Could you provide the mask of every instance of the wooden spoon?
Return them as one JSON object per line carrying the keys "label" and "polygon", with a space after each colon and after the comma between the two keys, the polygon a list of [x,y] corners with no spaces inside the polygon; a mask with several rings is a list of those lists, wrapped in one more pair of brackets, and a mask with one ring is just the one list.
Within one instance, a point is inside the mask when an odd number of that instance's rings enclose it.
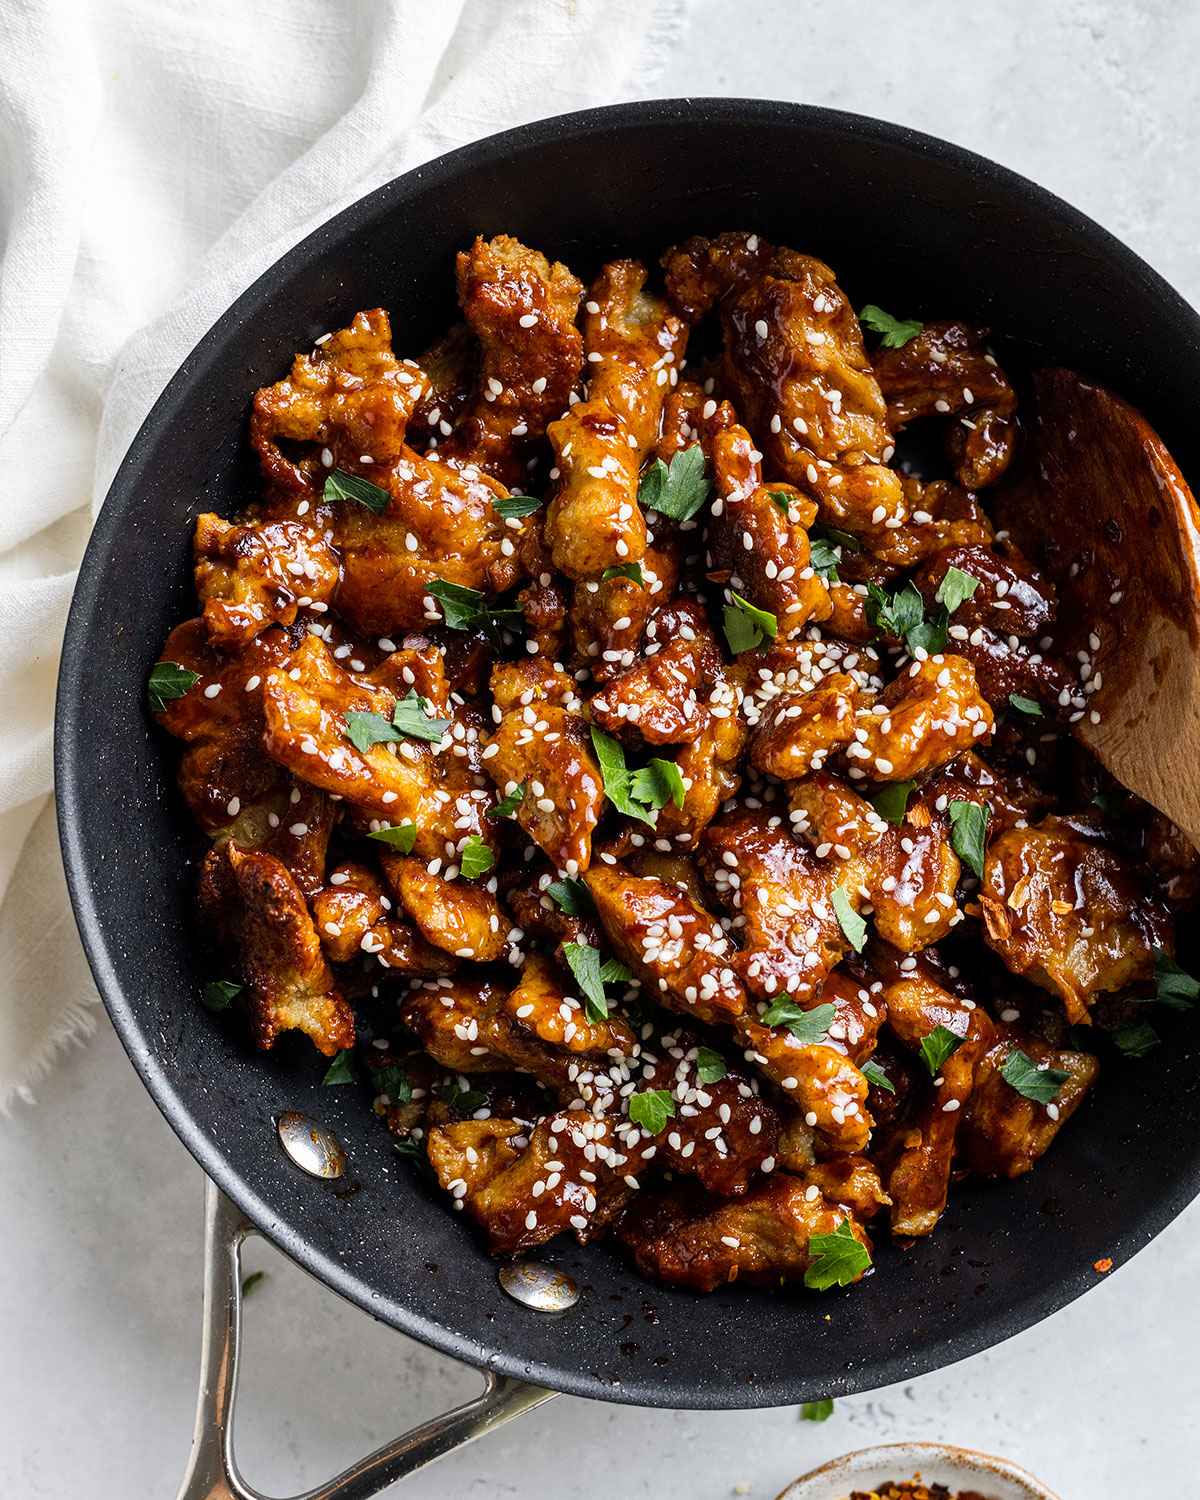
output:
{"label": "wooden spoon", "polygon": [[1163,813],[1200,849],[1200,513],[1190,489],[1166,448],[1139,412],[1104,389],[1066,370],[1048,369],[1034,376],[1035,402],[1025,477],[998,506],[998,520],[1054,580],[1060,591],[1059,643],[1087,653],[1102,685],[1089,699],[1089,711],[1073,726],[1078,736],[1118,781]]}

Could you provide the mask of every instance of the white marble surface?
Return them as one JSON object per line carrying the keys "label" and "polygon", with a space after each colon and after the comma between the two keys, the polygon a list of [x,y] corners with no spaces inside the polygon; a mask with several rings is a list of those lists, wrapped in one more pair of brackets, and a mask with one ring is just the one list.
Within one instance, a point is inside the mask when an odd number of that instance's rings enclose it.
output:
{"label": "white marble surface", "polygon": [[[1195,1208],[1128,1267],[1119,1269],[1084,1300],[995,1351],[911,1384],[839,1402],[832,1420],[814,1427],[788,1409],[715,1415],[642,1411],[563,1398],[409,1482],[413,1500],[474,1496],[673,1497],[718,1500],[746,1483],[752,1496],[769,1497],[803,1469],[850,1447],[911,1437],[960,1442],[1007,1454],[1041,1474],[1069,1500],[1149,1495],[1192,1470],[1194,1436],[1187,1429],[1200,1405],[1200,1315],[1194,1290],[1200,1271],[1200,1209]],[[803,99],[900,120],[968,145],[1032,176],[1102,220],[1196,301],[1200,299],[1200,255],[1195,177],[1200,9],[1163,0],[1044,0],[1039,5],[941,0],[832,4],[695,2],[691,29],[662,84],[662,94],[741,94]],[[201,1175],[148,1101],[105,1022],[89,1047],[68,1057],[31,1107],[0,1126],[0,1173],[8,1208],[0,1241],[0,1479],[8,1496],[100,1500],[173,1496],[191,1430],[200,1301]],[[470,1373],[372,1323],[256,1242],[248,1265],[268,1271],[248,1307],[249,1348],[239,1444],[247,1472],[266,1492],[294,1492],[476,1386]]]}

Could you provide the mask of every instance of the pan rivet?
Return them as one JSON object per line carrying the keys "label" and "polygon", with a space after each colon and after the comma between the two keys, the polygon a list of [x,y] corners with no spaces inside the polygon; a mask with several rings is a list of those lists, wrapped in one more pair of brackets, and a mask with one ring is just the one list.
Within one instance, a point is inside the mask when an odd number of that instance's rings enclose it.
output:
{"label": "pan rivet", "polygon": [[303,1114],[295,1111],[286,1111],[277,1118],[277,1131],[284,1150],[292,1162],[308,1174],[323,1179],[338,1179],[345,1171],[346,1153],[337,1138],[325,1127]]}
{"label": "pan rivet", "polygon": [[498,1277],[501,1287],[513,1299],[534,1310],[545,1313],[561,1313],[574,1306],[580,1294],[576,1283],[563,1272],[536,1261],[525,1260],[504,1265],[499,1269]]}

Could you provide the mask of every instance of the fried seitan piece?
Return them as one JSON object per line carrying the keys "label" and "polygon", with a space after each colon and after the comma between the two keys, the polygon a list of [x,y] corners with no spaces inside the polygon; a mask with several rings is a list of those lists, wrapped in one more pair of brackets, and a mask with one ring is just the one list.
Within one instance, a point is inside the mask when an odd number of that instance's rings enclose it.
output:
{"label": "fried seitan piece", "polygon": [[799,779],[822,767],[830,754],[846,746],[854,738],[855,710],[862,698],[855,679],[848,674],[834,672],[823,678],[819,684],[802,693],[790,692],[775,697],[759,720],[750,744],[750,760],[760,770],[784,780]]}
{"label": "fried seitan piece", "polygon": [[[309,355],[297,354],[288,377],[255,393],[250,423],[250,441],[258,456],[265,480],[284,491],[314,497],[333,466],[346,468],[372,481],[403,455],[408,420],[425,389],[425,378],[414,362],[397,359],[392,350],[390,320],[382,308],[357,313],[349,326],[331,335]],[[303,457],[288,456],[300,444]]]}
{"label": "fried seitan piece", "polygon": [[542,954],[530,952],[526,957],[515,986],[506,999],[504,1008],[518,1028],[531,1032],[548,1046],[594,1057],[631,1055],[635,1049],[636,1038],[626,1021],[614,1012],[605,1017],[591,1017],[574,991],[578,986],[569,986],[558,966]]}
{"label": "fried seitan piece", "polygon": [[707,716],[707,699],[711,688],[723,679],[724,658],[702,602],[695,598],[680,597],[655,613],[647,628],[648,644],[641,661],[622,673],[590,701],[591,719],[609,733],[620,734],[626,727],[635,728],[649,745],[681,744],[693,739]]}
{"label": "fried seitan piece", "polygon": [[302,607],[324,612],[340,580],[340,561],[323,535],[313,527],[294,521],[228,523],[212,513],[198,516],[194,537],[196,591],[203,605],[203,617],[212,641],[227,649],[235,649],[272,624],[291,625]]}
{"label": "fried seitan piece", "polygon": [[547,429],[559,473],[558,487],[547,511],[546,535],[556,567],[576,581],[599,579],[606,568],[641,562],[647,547],[646,522],[637,500],[639,467],[657,436],[663,403],[686,345],[686,326],[660,300],[643,291],[648,272],[639,262],[624,260],[604,266],[585,303],[584,336],[589,376],[587,396]]}
{"label": "fried seitan piece", "polygon": [[875,373],[886,400],[888,423],[896,433],[917,418],[941,415],[958,418],[950,430],[949,447],[961,485],[972,491],[997,482],[1008,469],[1016,443],[1016,398],[1008,379],[986,346],[988,330],[955,322],[927,323],[917,335],[897,349],[880,348],[873,357]]}
{"label": "fried seitan piece", "polygon": [[585,722],[580,715],[546,701],[513,705],[501,715],[485,750],[485,768],[502,795],[515,794],[519,786],[525,789],[515,815],[521,826],[558,869],[572,875],[588,868],[591,861],[591,839],[604,802],[603,780],[594,759]]}
{"label": "fried seitan piece", "polygon": [[467,879],[459,875],[449,878],[455,867],[447,863],[440,872],[432,872],[423,859],[386,852],[381,855],[381,863],[390,886],[400,904],[428,944],[454,957],[478,963],[489,963],[503,956],[511,925],[494,892],[495,878],[489,881]]}
{"label": "fried seitan piece", "polygon": [[355,630],[367,635],[388,636],[425,627],[442,619],[442,609],[428,587],[439,580],[494,596],[517,584],[521,575],[515,537],[494,505],[508,495],[504,487],[473,465],[459,466],[406,448],[387,468],[375,466],[367,477],[388,494],[387,507],[380,513],[365,505],[345,501],[334,508],[335,538],[343,563],[343,575],[335,606]]}
{"label": "fried seitan piece", "polygon": [[566,408],[583,362],[583,340],[575,322],[583,287],[563,263],[553,262],[509,235],[499,235],[487,242],[478,236],[470,250],[457,255],[458,297],[465,317],[477,337],[480,352],[478,384],[472,400],[449,437],[439,444],[439,457],[462,464],[472,464],[510,488],[526,477],[527,461],[545,432],[548,421]]}
{"label": "fried seitan piece", "polygon": [[[909,519],[899,474],[884,466],[893,449],[884,400],[864,348],[858,321],[831,269],[819,260],[783,247],[757,257],[757,274],[743,280],[740,264],[733,276],[734,286],[719,303],[724,335],[721,382],[763,454],[766,468],[817,499],[823,519],[857,535],[874,536]],[[730,244],[724,254],[744,263],[744,251]],[[709,247],[709,260],[722,258],[716,242]]]}
{"label": "fried seitan piece", "polygon": [[773,246],[756,234],[742,231],[722,233],[714,238],[698,235],[666,251],[661,258],[669,298],[684,319],[692,324],[699,322],[724,297],[759,275],[773,254]]}
{"label": "fried seitan piece", "polygon": [[903,951],[917,951],[941,939],[961,919],[955,899],[961,864],[952,849],[946,820],[934,818],[922,804],[910,807],[900,825],[886,824],[865,801],[831,773],[819,772],[792,787],[790,799],[795,832],[813,845],[818,858],[840,861],[840,882],[852,907],[871,902],[876,933]]}
{"label": "fried seitan piece", "polygon": [[1086,1023],[1096,994],[1121,990],[1152,976],[1155,950],[1170,947],[1171,922],[1165,908],[1150,894],[1132,866],[1111,849],[1084,820],[1048,816],[1035,827],[1010,829],[991,841],[987,851],[980,902],[986,940],[1009,969],[1059,997],[1072,1024]]}
{"label": "fried seitan piece", "polygon": [[728,1021],[745,1011],[746,996],[732,964],[734,956],[729,940],[716,919],[697,905],[677,886],[653,877],[636,877],[618,863],[593,865],[585,877],[601,923],[617,956],[640,978],[648,994],[662,1006],[707,1022]]}
{"label": "fried seitan piece", "polygon": [[659,810],[654,833],[666,847],[690,848],[723,802],[735,792],[741,780],[737,767],[747,735],[740,714],[741,690],[725,667],[719,645],[700,601],[681,596],[656,612],[647,625],[643,660],[614,680],[591,700],[590,713],[597,724],[615,734],[632,728],[650,745],[682,744],[672,756],[683,780],[684,798],[681,807],[669,802]]}
{"label": "fried seitan piece", "polygon": [[869,1085],[856,1065],[840,1050],[823,1042],[802,1042],[785,1026],[770,1027],[750,1012],[736,1023],[736,1032],[745,1049],[744,1056],[793,1100],[806,1125],[817,1133],[825,1149],[841,1153],[862,1151],[869,1141],[872,1119],[865,1107]]}
{"label": "fried seitan piece", "polygon": [[945,1060],[913,1117],[896,1128],[885,1152],[891,1161],[885,1175],[887,1193],[891,1198],[891,1228],[894,1235],[916,1238],[931,1233],[945,1208],[958,1129],[975,1084],[976,1071],[993,1041],[994,1028],[983,1010],[938,985],[926,967],[911,959],[889,963],[892,974],[882,990],[890,1028],[903,1044],[915,1052],[940,1025],[961,1039]]}
{"label": "fried seitan piece", "polygon": [[436,1127],[428,1135],[428,1155],[442,1187],[463,1203],[485,1232],[491,1252],[509,1254],[537,1246],[570,1229],[582,1243],[607,1226],[632,1192],[606,1165],[612,1126],[584,1111],[572,1110],[544,1117],[528,1135],[515,1120],[470,1121]]}
{"label": "fried seitan piece", "polygon": [[425,858],[452,859],[468,836],[491,843],[495,836],[485,814],[492,801],[490,792],[481,789],[465,760],[440,751],[451,742],[448,733],[437,744],[411,738],[377,743],[360,752],[348,736],[348,714],[370,713],[390,722],[397,699],[391,691],[343,671],[321,639],[309,635],[291,659],[290,670],[274,669],[264,678],[265,749],[272,758],[304,780],[344,799],[385,825],[412,822],[417,828],[415,851]]}
{"label": "fried seitan piece", "polygon": [[693,1176],[705,1190],[723,1197],[740,1196],[759,1173],[774,1170],[780,1133],[780,1118],[774,1106],[760,1097],[741,1069],[726,1060],[724,1076],[706,1082],[701,1076],[698,1038],[682,1029],[648,1041],[642,1051],[636,1091],[665,1090],[672,1096],[674,1112],[655,1136],[627,1120],[616,1128],[622,1151],[644,1168],[655,1158],[676,1172]]}
{"label": "fried seitan piece", "polygon": [[506,991],[490,980],[457,976],[417,986],[405,998],[400,1012],[405,1023],[416,1034],[427,1052],[446,1068],[464,1074],[502,1070],[514,1067],[523,1069],[554,1090],[566,1086],[568,1055],[540,1044],[532,1034],[518,1030],[505,1010]]}
{"label": "fried seitan piece", "polygon": [[252,1032],[259,1047],[267,1051],[282,1031],[299,1030],[308,1035],[319,1051],[328,1057],[354,1044],[354,1018],[350,1007],[336,987],[302,893],[282,863],[269,854],[244,851],[228,840],[208,853],[202,868],[198,897],[202,914],[223,942],[236,956],[237,970],[245,986]]}
{"label": "fried seitan piece", "polygon": [[684,1188],[672,1188],[650,1197],[642,1196],[620,1220],[618,1234],[644,1275],[706,1293],[739,1280],[752,1284],[775,1286],[801,1280],[812,1261],[808,1245],[813,1236],[832,1234],[845,1221],[861,1244],[871,1246],[866,1232],[846,1210],[834,1207],[796,1178],[782,1173],[754,1187],[743,1197],[719,1205]]}
{"label": "fried seitan piece", "polygon": [[311,911],[323,949],[332,962],[348,963],[362,954],[373,955],[381,966],[401,973],[434,976],[453,972],[454,965],[445,953],[429,945],[413,929],[396,918],[393,905],[375,871],[357,862],[344,862],[328,875],[328,884],[311,897]]}
{"label": "fried seitan piece", "polygon": [[962,655],[941,653],[913,663],[885,689],[878,702],[857,711],[854,742],[846,746],[851,778],[886,782],[911,780],[950,761],[961,751],[985,740],[994,727],[993,709],[978,687],[973,666]]}
{"label": "fried seitan piece", "polygon": [[965,636],[978,624],[1001,634],[1027,638],[1044,636],[1054,623],[1057,613],[1057,591],[1052,582],[1010,543],[994,543],[990,545],[959,545],[943,548],[923,562],[912,578],[925,599],[932,601],[949,568],[956,568],[978,581],[974,593],[955,608],[953,623]]}
{"label": "fried seitan piece", "polygon": [[860,1222],[869,1221],[883,1208],[890,1206],[892,1201],[885,1191],[878,1169],[868,1157],[861,1155],[846,1155],[812,1163],[797,1174],[810,1187],[816,1187],[824,1202],[841,1208]]}
{"label": "fried seitan piece", "polygon": [[[1035,1036],[1015,1034],[1002,1028],[995,1042],[978,1064],[974,1089],[960,1129],[958,1148],[962,1162],[971,1170],[987,1176],[1015,1178],[1031,1170],[1084,1099],[1099,1071],[1099,1061],[1089,1053],[1051,1046]],[[1068,1075],[1051,1102],[1043,1103],[1025,1097],[1007,1082],[1001,1069],[1018,1047],[1039,1068],[1052,1068]]]}
{"label": "fried seitan piece", "polygon": [[[788,994],[803,1007],[816,997],[832,969],[845,955],[849,946],[829,899],[839,880],[839,871],[793,838],[784,819],[761,810],[739,809],[718,819],[706,829],[700,843],[700,864],[719,899],[740,919],[741,951],[730,958],[730,965],[752,996],[769,1002],[778,995]],[[855,892],[854,899],[860,906],[864,898]]]}
{"label": "fried seitan piece", "polygon": [[429,447],[437,448],[440,441],[452,433],[456,421],[476,389],[480,353],[478,341],[470,326],[461,322],[453,325],[415,361],[425,377],[421,394],[414,407],[407,426],[406,438],[410,446],[422,451]]}
{"label": "fried seitan piece", "polygon": [[715,497],[707,534],[710,577],[775,616],[779,630],[785,638],[802,630],[809,622],[828,619],[833,608],[825,581],[812,569],[808,529],[816,519],[817,504],[789,484],[764,484],[761,456],[745,427],[731,425],[712,440]]}
{"label": "fried seitan piece", "polygon": [[588,663],[594,681],[601,684],[634,665],[646,626],[657,606],[674,592],[679,576],[679,547],[674,537],[657,543],[648,536],[646,550],[632,578],[618,573],[575,585],[571,614],[571,631],[576,660]]}

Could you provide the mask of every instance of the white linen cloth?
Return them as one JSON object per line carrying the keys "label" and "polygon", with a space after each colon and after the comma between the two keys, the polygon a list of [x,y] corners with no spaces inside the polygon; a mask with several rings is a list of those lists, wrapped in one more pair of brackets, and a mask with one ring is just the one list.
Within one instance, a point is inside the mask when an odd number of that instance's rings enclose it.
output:
{"label": "white linen cloth", "polygon": [[61,637],[77,564],[94,514],[143,416],[187,352],[241,290],[305,233],[364,192],[447,149],[533,118],[637,96],[649,88],[674,39],[683,0],[91,0],[5,0],[0,10],[0,474],[0,829],[0,1112],[24,1098],[63,1048],[95,1028],[96,998],[68,908],[50,802],[53,692]]}

